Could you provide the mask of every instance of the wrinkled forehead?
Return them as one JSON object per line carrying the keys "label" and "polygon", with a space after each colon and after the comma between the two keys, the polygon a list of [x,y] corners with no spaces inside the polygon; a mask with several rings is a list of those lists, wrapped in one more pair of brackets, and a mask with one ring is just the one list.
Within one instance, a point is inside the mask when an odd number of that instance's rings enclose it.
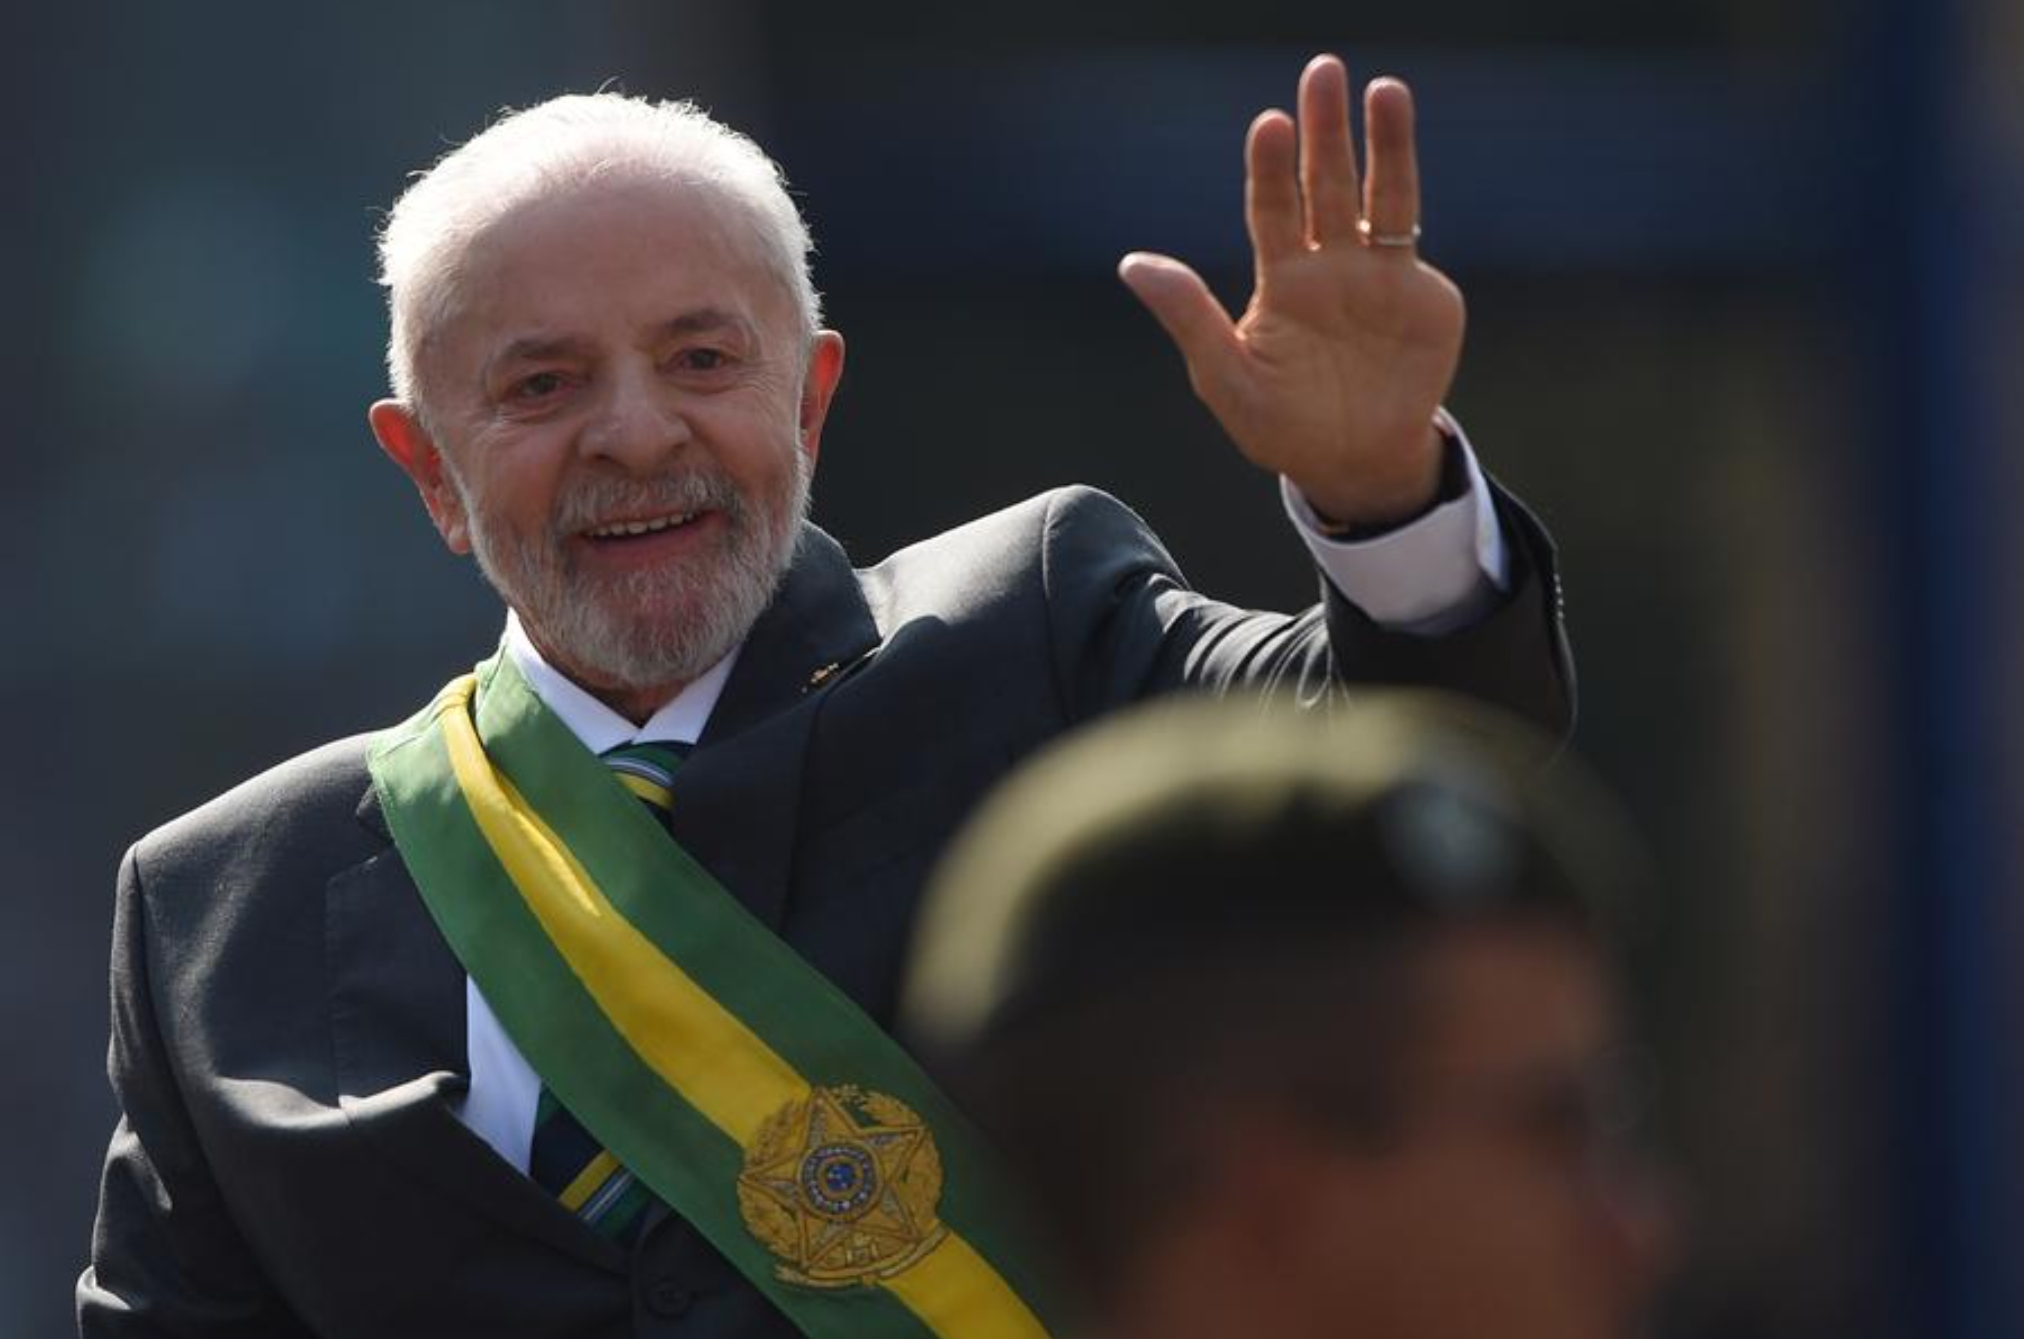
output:
{"label": "wrinkled forehead", "polygon": [[729,189],[711,182],[634,171],[540,184],[499,207],[457,243],[444,268],[445,284],[425,344],[457,324],[491,320],[505,309],[553,290],[621,294],[638,293],[642,278],[683,274],[697,286],[715,289],[719,300],[732,297],[758,321],[795,323],[798,306],[793,281],[768,241],[769,230],[759,209]]}

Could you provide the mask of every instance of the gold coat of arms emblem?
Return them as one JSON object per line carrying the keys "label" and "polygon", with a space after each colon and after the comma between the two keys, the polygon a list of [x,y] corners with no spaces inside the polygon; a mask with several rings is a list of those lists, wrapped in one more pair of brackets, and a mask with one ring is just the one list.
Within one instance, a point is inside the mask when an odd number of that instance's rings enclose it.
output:
{"label": "gold coat of arms emblem", "polygon": [[909,1107],[891,1096],[847,1086],[813,1088],[807,1097],[787,1104],[766,1120],[746,1150],[736,1189],[742,1216],[749,1230],[781,1260],[776,1273],[785,1282],[823,1288],[870,1285],[899,1274],[930,1252],[947,1234],[936,1215],[943,1179],[941,1159],[929,1129]]}

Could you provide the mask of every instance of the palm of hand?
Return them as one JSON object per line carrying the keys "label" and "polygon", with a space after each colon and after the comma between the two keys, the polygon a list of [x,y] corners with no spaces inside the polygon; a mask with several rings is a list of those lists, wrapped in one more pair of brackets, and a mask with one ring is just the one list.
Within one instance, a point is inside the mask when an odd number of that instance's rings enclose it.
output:
{"label": "palm of hand", "polygon": [[1262,265],[1257,290],[1235,329],[1241,353],[1235,368],[1205,400],[1243,453],[1257,465],[1299,480],[1346,468],[1380,471],[1425,436],[1459,366],[1464,323],[1463,295],[1447,277],[1424,263],[1353,244],[1323,245]]}
{"label": "palm of hand", "polygon": [[1192,385],[1248,460],[1285,476],[1325,515],[1349,521],[1388,522],[1410,515],[1435,498],[1442,446],[1432,423],[1458,367],[1464,324],[1463,300],[1455,285],[1404,245],[1418,229],[1419,196],[1410,93],[1398,80],[1376,80],[1366,91],[1368,177],[1361,189],[1349,128],[1348,86],[1341,62],[1321,56],[1305,70],[1299,92],[1300,131],[1283,111],[1262,113],[1247,138],[1247,220],[1255,255],[1255,289],[1246,313],[1234,324],[1197,274],[1172,258],[1141,253],[1126,256],[1120,274],[1167,329],[1187,360]]}

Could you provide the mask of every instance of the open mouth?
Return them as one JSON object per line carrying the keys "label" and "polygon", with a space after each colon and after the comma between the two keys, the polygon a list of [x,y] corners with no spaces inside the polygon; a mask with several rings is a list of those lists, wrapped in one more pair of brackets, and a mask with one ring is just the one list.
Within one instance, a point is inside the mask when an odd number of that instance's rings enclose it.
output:
{"label": "open mouth", "polygon": [[610,522],[582,532],[586,538],[596,541],[622,541],[658,534],[688,526],[704,515],[703,511],[688,511],[641,519]]}

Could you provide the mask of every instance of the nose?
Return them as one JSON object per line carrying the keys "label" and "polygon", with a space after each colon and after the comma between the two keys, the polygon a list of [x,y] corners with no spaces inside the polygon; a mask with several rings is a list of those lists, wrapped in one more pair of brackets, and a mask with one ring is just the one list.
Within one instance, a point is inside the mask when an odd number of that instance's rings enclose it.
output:
{"label": "nose", "polygon": [[632,473],[651,473],[664,467],[669,457],[692,439],[691,426],[676,395],[648,370],[624,365],[614,369],[605,380],[596,410],[579,437],[585,457],[608,461]]}

